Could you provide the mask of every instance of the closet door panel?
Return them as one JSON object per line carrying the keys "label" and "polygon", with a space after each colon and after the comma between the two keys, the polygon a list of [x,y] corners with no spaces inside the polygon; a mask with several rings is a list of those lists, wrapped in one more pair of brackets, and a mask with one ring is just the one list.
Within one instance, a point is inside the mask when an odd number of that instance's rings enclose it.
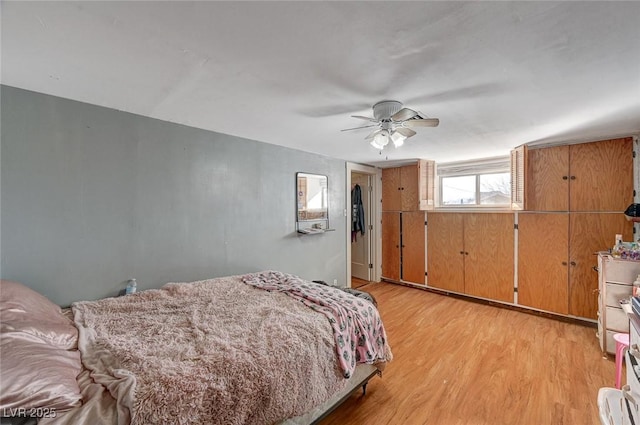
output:
{"label": "closet door panel", "polygon": [[413,164],[401,167],[400,168],[400,183],[401,203],[402,211],[415,211],[419,210],[419,169],[417,164]]}
{"label": "closet door panel", "polygon": [[464,229],[465,263],[465,290],[466,294],[499,301],[514,302],[514,215],[510,213],[474,213],[465,215]]}
{"label": "closet door panel", "polygon": [[526,202],[527,210],[538,211],[569,211],[569,146],[558,146],[549,148],[529,149],[527,159],[527,173]]}
{"label": "closet door panel", "polygon": [[625,138],[589,143],[570,145],[570,211],[624,211],[633,201],[633,147],[631,138]]}
{"label": "closet door panel", "polygon": [[463,214],[455,213],[427,213],[427,276],[428,286],[460,293],[464,293],[464,263]]}
{"label": "closet door panel", "polygon": [[382,211],[401,211],[401,198],[400,189],[401,185],[400,180],[400,173],[399,168],[387,168],[382,170]]}
{"label": "closet door panel", "polygon": [[382,212],[382,277],[394,280],[400,280],[400,213],[396,212]]}
{"label": "closet door panel", "polygon": [[425,284],[425,213],[421,211],[413,212],[402,212],[402,280],[413,283],[421,284]]}
{"label": "closet door panel", "polygon": [[568,299],[569,257],[569,213],[521,213],[518,217],[518,304],[564,315],[568,314],[569,304]]}
{"label": "closet door panel", "polygon": [[632,223],[627,221],[622,213],[570,213],[569,257],[570,261],[569,284],[569,314],[580,317],[592,319],[597,319],[598,296],[597,292],[598,284],[598,274],[593,267],[597,267],[597,252],[608,249],[614,245],[615,234],[623,234],[623,240],[629,241],[633,239],[633,228]]}

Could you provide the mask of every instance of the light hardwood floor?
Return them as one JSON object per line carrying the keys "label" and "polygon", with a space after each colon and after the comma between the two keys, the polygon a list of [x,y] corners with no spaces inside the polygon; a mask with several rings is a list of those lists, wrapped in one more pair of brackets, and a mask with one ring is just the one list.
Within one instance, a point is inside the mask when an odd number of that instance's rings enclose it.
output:
{"label": "light hardwood floor", "polygon": [[351,288],[356,289],[361,287],[370,283],[369,281],[361,279],[354,277],[352,277],[351,284]]}
{"label": "light hardwood floor", "polygon": [[394,356],[381,377],[374,377],[369,383],[365,397],[360,390],[320,423],[324,425],[366,424],[509,425],[598,425],[596,397],[599,387],[615,385],[615,365],[612,357],[603,358],[595,334],[595,328],[438,294],[418,289],[387,283],[373,283],[360,288],[373,294],[377,300]]}

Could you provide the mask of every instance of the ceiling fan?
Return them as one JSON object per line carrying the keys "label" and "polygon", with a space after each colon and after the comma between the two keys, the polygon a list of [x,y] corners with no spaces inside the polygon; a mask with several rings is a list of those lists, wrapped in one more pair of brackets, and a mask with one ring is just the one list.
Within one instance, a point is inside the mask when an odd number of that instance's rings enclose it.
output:
{"label": "ceiling fan", "polygon": [[357,115],[352,115],[354,118],[366,120],[374,124],[342,130],[347,131],[378,126],[379,128],[368,135],[364,140],[371,140],[371,145],[378,149],[383,149],[391,140],[396,148],[403,145],[405,139],[411,137],[417,133],[411,127],[435,127],[439,125],[439,119],[435,118],[429,118],[417,111],[404,107],[401,102],[393,100],[383,100],[373,105],[373,118]]}

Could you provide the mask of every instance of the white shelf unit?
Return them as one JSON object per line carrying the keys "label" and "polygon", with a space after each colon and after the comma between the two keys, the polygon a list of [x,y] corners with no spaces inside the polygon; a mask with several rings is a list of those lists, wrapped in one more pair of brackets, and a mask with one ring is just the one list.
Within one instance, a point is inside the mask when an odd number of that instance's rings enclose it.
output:
{"label": "white shelf unit", "polygon": [[598,309],[598,330],[597,334],[601,350],[606,353],[615,354],[615,342],[612,336],[616,333],[629,333],[629,321],[627,315],[620,306],[620,300],[632,297],[632,284],[640,273],[640,261],[627,260],[615,258],[610,253],[602,252],[598,254],[598,288],[599,292]]}

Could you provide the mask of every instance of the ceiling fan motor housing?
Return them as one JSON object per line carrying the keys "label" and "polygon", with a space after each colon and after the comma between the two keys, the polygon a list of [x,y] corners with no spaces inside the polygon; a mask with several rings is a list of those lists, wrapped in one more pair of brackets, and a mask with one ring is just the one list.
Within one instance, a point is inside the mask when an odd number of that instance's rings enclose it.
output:
{"label": "ceiling fan motor housing", "polygon": [[402,107],[402,103],[398,101],[390,100],[385,100],[377,103],[372,106],[373,114],[375,119],[381,121],[390,120],[392,115],[399,111]]}

